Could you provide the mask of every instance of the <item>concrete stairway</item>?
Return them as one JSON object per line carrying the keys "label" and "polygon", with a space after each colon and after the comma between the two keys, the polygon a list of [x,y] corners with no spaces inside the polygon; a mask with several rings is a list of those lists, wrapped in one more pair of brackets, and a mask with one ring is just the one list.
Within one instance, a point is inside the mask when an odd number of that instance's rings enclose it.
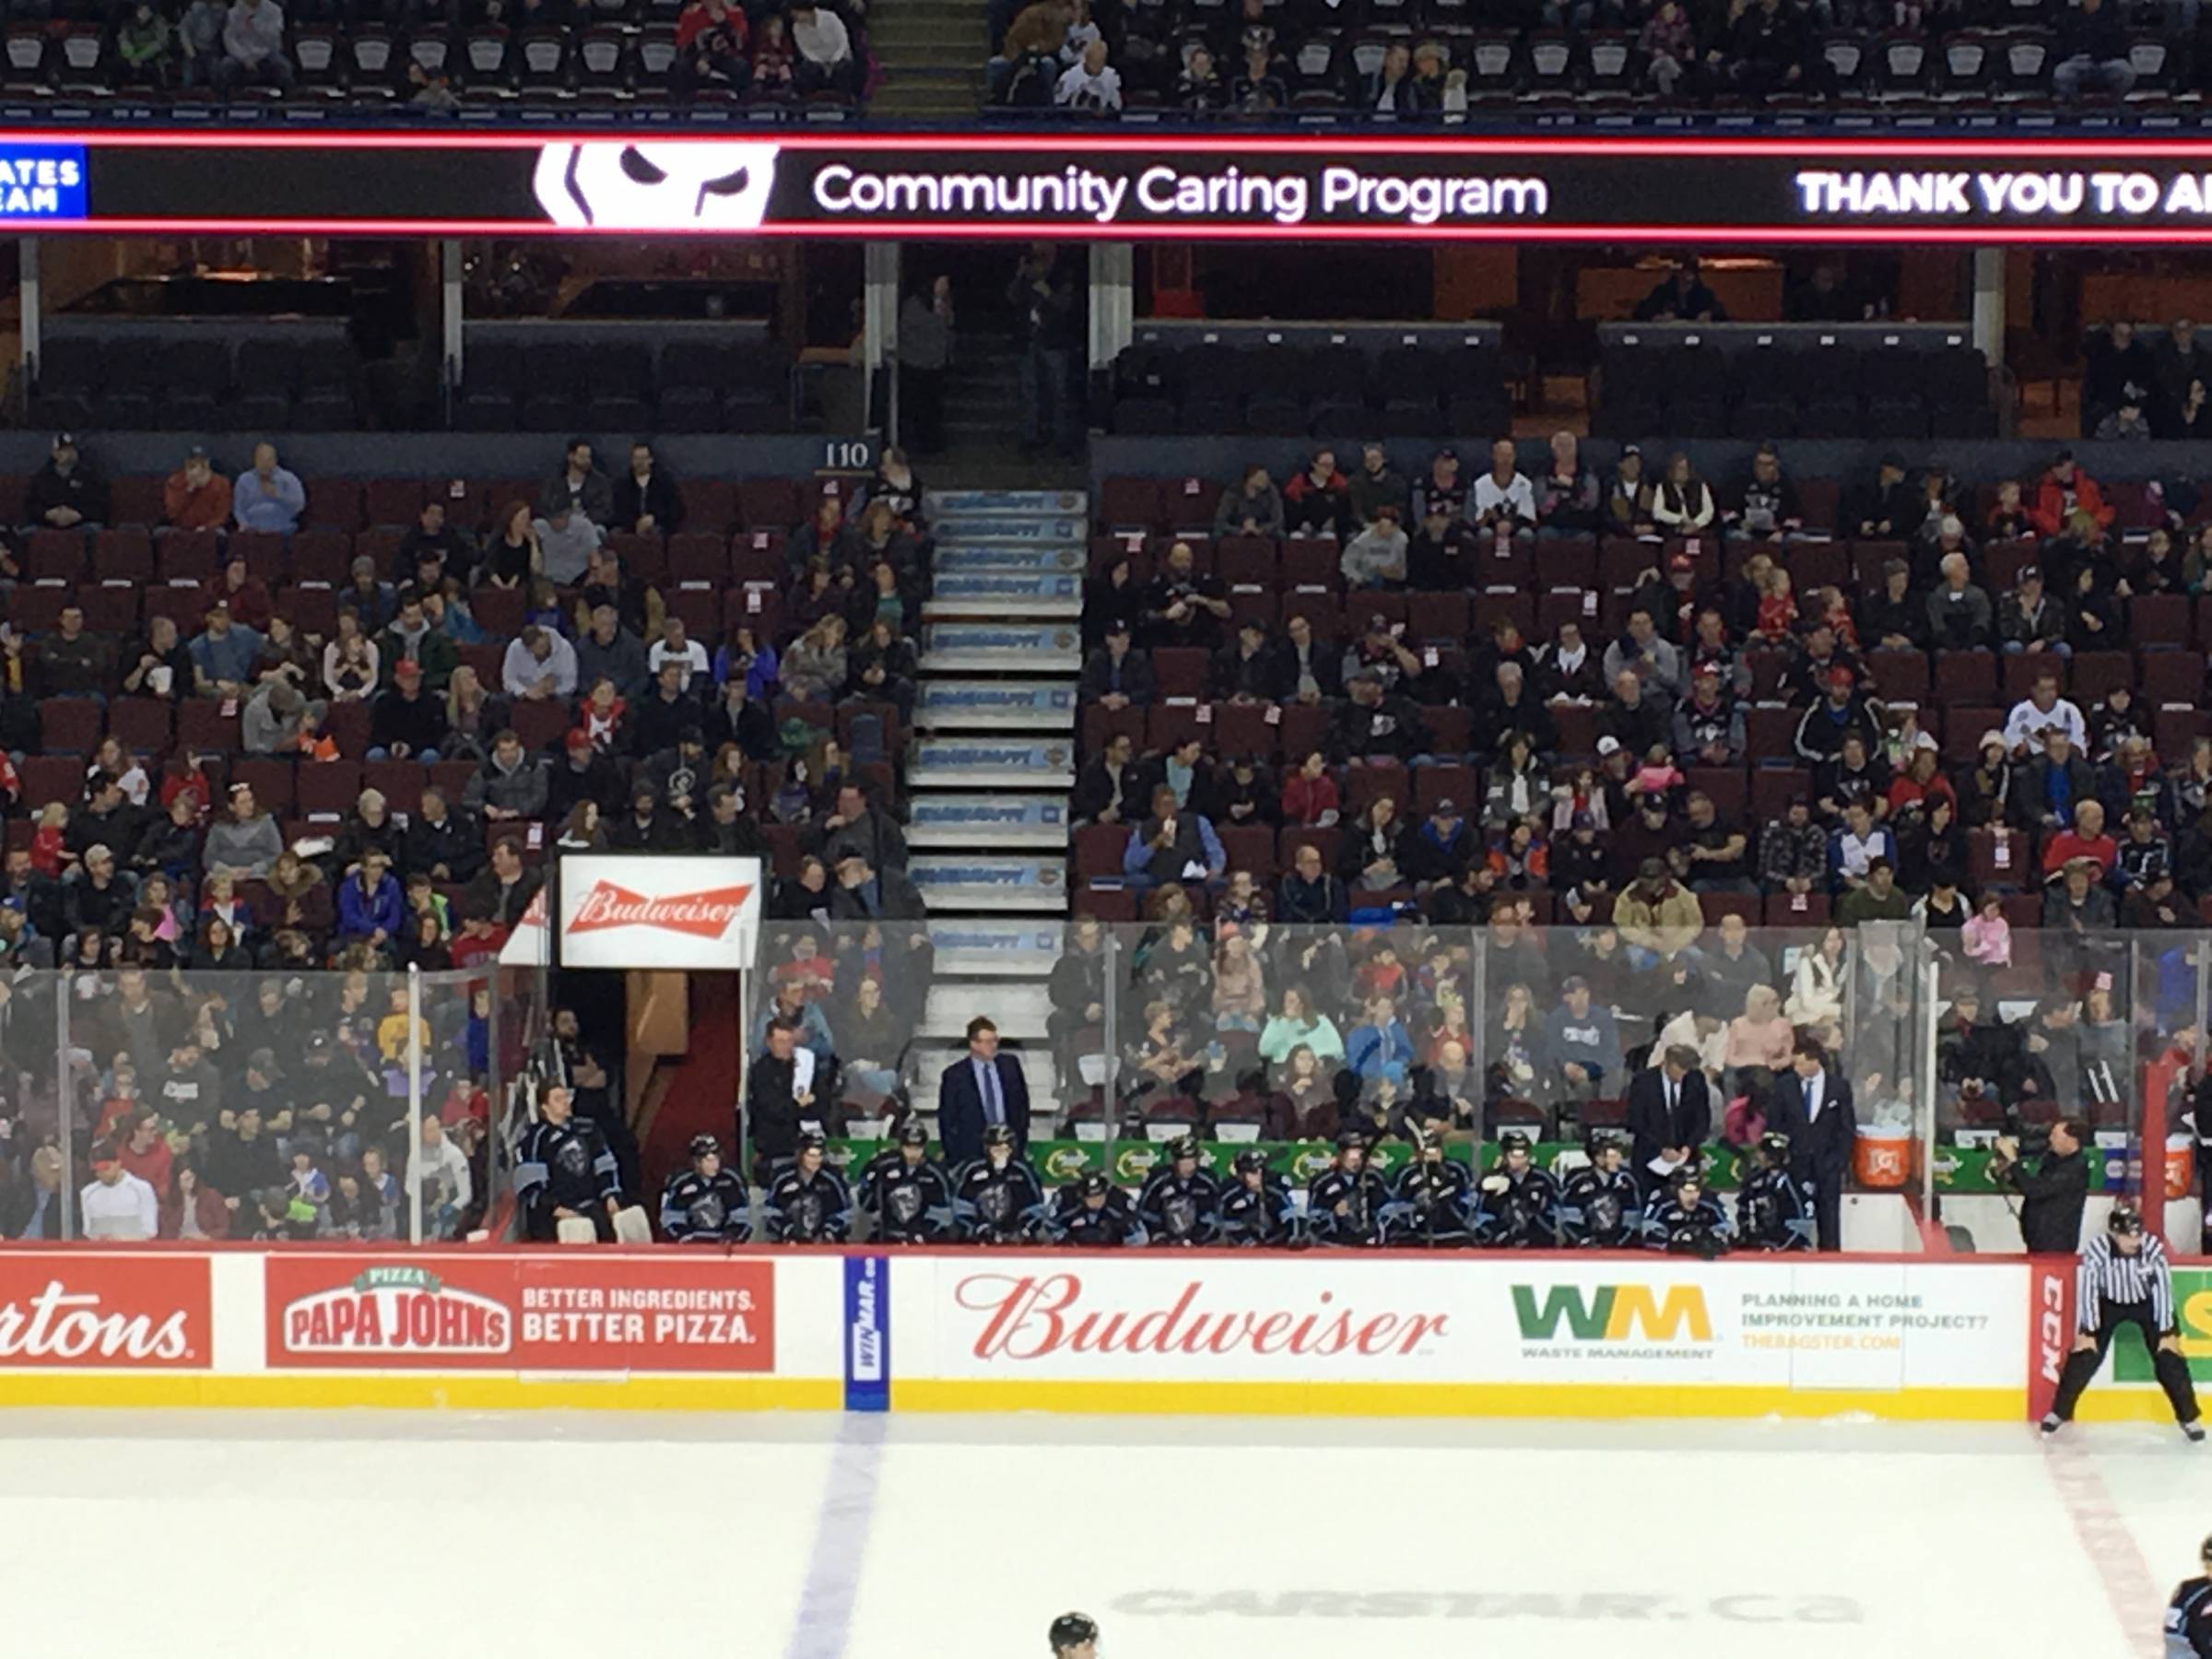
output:
{"label": "concrete stairway", "polygon": [[880,0],[869,10],[869,43],[884,67],[884,81],[871,100],[871,114],[916,120],[971,121],[984,100],[988,44],[982,8],[955,0]]}

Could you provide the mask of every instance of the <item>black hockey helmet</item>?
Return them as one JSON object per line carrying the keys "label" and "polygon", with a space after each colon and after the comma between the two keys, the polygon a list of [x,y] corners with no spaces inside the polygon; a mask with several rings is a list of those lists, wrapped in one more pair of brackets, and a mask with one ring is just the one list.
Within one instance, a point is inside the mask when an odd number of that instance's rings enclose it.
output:
{"label": "black hockey helmet", "polygon": [[1416,1159],[1424,1159],[1431,1153],[1441,1154],[1443,1149],[1443,1137],[1432,1128],[1423,1124],[1414,1124],[1408,1125],[1406,1132]]}
{"label": "black hockey helmet", "polygon": [[1677,1194],[1686,1186],[1696,1186],[1701,1190],[1705,1184],[1703,1174],[1695,1162],[1691,1161],[1680,1165],[1668,1175],[1666,1184],[1669,1191]]}
{"label": "black hockey helmet", "polygon": [[795,1150],[802,1154],[809,1150],[827,1152],[828,1141],[824,1135],[811,1132],[801,1134],[797,1138]]}
{"label": "black hockey helmet", "polygon": [[1611,1126],[1594,1126],[1585,1134],[1584,1151],[1594,1160],[1601,1151],[1608,1148],[1627,1153],[1630,1148],[1629,1137],[1618,1128]]}
{"label": "black hockey helmet", "polygon": [[718,1138],[711,1134],[700,1134],[691,1138],[688,1147],[688,1158],[694,1161],[709,1156],[720,1158],[723,1153]]}
{"label": "black hockey helmet", "polygon": [[1175,1136],[1165,1147],[1166,1157],[1171,1164],[1187,1159],[1195,1161],[1200,1158],[1199,1143],[1194,1135],[1185,1134]]}
{"label": "black hockey helmet", "polygon": [[1524,1132],[1518,1130],[1507,1130],[1500,1136],[1500,1147],[1501,1155],[1509,1155],[1515,1152],[1533,1156],[1533,1144],[1530,1138]]}
{"label": "black hockey helmet", "polygon": [[1234,1160],[1234,1171],[1241,1176],[1254,1172],[1265,1173],[1267,1168],[1266,1156],[1255,1149],[1248,1148],[1238,1153]]}
{"label": "black hockey helmet", "polygon": [[1336,1139],[1336,1145],[1339,1151],[1353,1150],[1364,1150],[1368,1144],[1368,1137],[1355,1127],[1341,1130]]}
{"label": "black hockey helmet", "polygon": [[1786,1159],[1791,1150],[1791,1137],[1787,1133],[1777,1130],[1769,1130],[1761,1135],[1758,1144],[1761,1153],[1778,1159]]}
{"label": "black hockey helmet", "polygon": [[897,1139],[900,1146],[918,1146],[926,1148],[929,1143],[929,1135],[926,1127],[917,1120],[911,1120],[900,1130]]}
{"label": "black hockey helmet", "polygon": [[2133,1236],[2142,1234],[2145,1230],[2142,1214],[2131,1200],[2122,1199],[2115,1203],[2107,1221],[2108,1232],[2117,1236]]}
{"label": "black hockey helmet", "polygon": [[1097,1641],[1099,1635],[1098,1623],[1087,1615],[1077,1612],[1068,1612],[1055,1618],[1050,1627],[1049,1641],[1054,1654],[1083,1643]]}
{"label": "black hockey helmet", "polygon": [[1014,1146],[1015,1135],[1009,1125],[1000,1124],[988,1126],[983,1133],[982,1143],[985,1147],[999,1146]]}
{"label": "black hockey helmet", "polygon": [[1079,1195],[1086,1198],[1107,1195],[1112,1188],[1112,1182],[1104,1173],[1100,1171],[1092,1171],[1083,1176],[1078,1183],[1077,1189]]}

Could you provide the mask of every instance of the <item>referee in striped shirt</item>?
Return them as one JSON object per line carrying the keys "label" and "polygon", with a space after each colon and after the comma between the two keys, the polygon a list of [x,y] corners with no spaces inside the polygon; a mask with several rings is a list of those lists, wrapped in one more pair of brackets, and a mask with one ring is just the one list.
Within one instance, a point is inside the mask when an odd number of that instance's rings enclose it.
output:
{"label": "referee in striped shirt", "polygon": [[2053,1409],[2041,1421],[2042,1432],[2052,1434],[2072,1418],[2079,1396],[2100,1368],[2112,1341],[2124,1324],[2136,1326],[2152,1359],[2155,1373],[2185,1435],[2194,1442],[2206,1439],[2192,1380],[2180,1348],[2171,1267],[2162,1241],[2146,1234],[2140,1212],[2124,1200],[2112,1208],[2105,1235],[2092,1239],[2081,1251],[2077,1270],[2077,1336],[2061,1375]]}

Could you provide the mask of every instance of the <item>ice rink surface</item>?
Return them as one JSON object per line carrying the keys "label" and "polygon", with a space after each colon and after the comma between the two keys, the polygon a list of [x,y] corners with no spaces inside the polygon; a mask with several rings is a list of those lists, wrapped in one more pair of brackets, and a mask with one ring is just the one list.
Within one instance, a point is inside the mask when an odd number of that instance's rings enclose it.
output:
{"label": "ice rink surface", "polygon": [[6,1582],[4,1653],[89,1659],[312,1654],[317,1659],[487,1659],[525,1654],[1043,1659],[1050,1618],[1077,1607],[1100,1619],[1110,1659],[1579,1657],[1888,1659],[2156,1659],[2160,1609],[2212,1525],[2212,1459],[2165,1427],[2082,1426],[2048,1446],[2025,1427],[1943,1428],[1858,1422],[1704,1424],[1143,1418],[23,1413],[0,1418],[0,1575]]}

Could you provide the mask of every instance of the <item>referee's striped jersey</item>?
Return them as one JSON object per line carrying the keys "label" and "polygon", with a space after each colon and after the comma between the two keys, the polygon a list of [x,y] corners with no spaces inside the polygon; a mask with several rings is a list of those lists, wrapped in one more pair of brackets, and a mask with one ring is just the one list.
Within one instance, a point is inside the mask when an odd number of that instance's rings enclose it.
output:
{"label": "referee's striped jersey", "polygon": [[2077,1328],[2093,1335],[2100,1325],[2105,1303],[2137,1304],[2147,1302],[2151,1323],[2161,1334],[2176,1328],[2170,1262],[2162,1241],[2146,1232],[2138,1253],[2125,1255],[2114,1250],[2110,1234],[2099,1233],[2082,1249],[2077,1265]]}

